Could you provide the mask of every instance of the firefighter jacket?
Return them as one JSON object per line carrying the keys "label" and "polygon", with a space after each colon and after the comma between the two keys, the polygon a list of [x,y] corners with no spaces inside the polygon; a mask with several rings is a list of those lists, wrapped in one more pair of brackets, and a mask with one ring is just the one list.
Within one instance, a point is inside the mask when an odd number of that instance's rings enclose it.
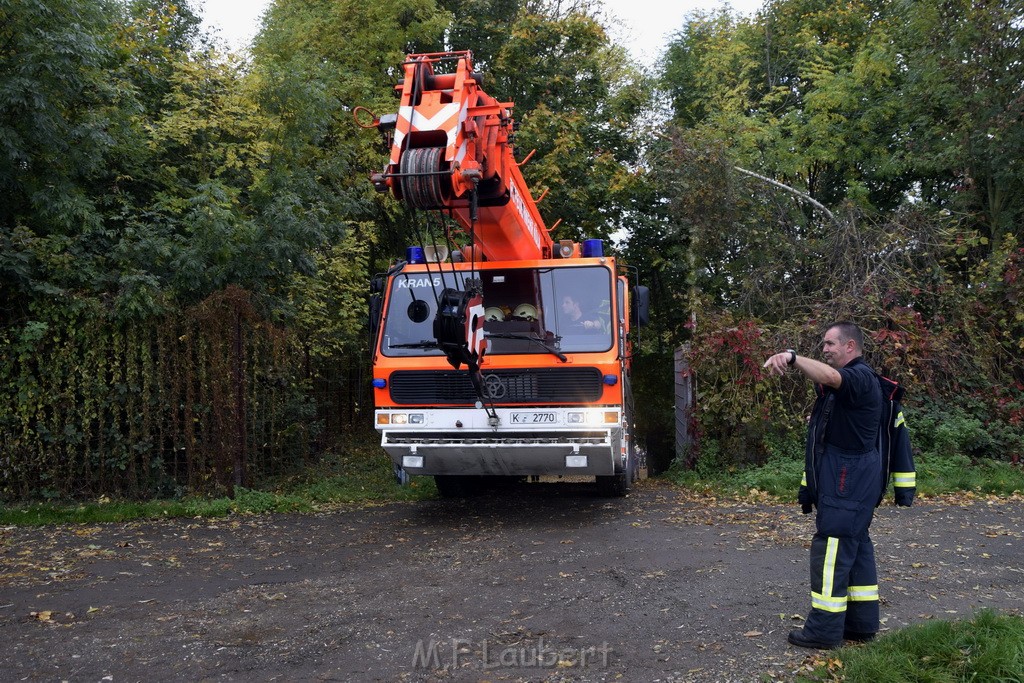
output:
{"label": "firefighter jacket", "polygon": [[[883,402],[878,438],[881,457],[881,493],[876,506],[880,505],[892,479],[896,506],[911,506],[916,490],[916,476],[910,442],[901,403],[905,390],[897,381],[886,378],[875,372],[881,391]],[[816,448],[814,436],[808,439],[805,470],[799,489],[798,498],[803,514],[809,514],[817,502],[817,492],[812,485],[808,484],[807,473],[812,461],[812,449]],[[811,423],[815,430],[823,430],[828,421],[831,408],[827,402],[834,400],[834,396],[825,397],[821,410],[812,415]]]}
{"label": "firefighter jacket", "polygon": [[911,507],[916,490],[916,475],[908,430],[906,426],[901,401],[906,390],[896,381],[877,375],[883,398],[883,411],[879,437],[882,460],[882,491],[878,504],[882,503],[891,478],[894,492],[895,505]]}

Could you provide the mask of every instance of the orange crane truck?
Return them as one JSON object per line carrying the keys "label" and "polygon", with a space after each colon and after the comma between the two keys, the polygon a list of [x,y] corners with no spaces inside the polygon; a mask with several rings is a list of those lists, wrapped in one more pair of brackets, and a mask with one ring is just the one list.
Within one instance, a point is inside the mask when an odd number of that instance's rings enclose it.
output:
{"label": "orange crane truck", "polygon": [[405,257],[371,282],[370,319],[376,428],[399,476],[432,474],[442,497],[468,495],[489,477],[593,478],[604,495],[623,496],[645,468],[634,438],[630,330],[647,320],[647,288],[633,287],[599,240],[553,242],[514,157],[512,105],[485,94],[468,51],[408,55],[395,91],[400,102],[397,114],[372,119],[391,151],[383,172],[372,175],[374,186],[414,209],[414,246],[407,247]]}

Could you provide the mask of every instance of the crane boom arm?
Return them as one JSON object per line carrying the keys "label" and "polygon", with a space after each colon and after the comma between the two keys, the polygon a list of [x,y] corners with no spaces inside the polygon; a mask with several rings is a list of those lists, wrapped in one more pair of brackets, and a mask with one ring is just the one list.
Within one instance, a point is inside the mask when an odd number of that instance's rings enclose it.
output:
{"label": "crane boom arm", "polygon": [[[395,89],[400,98],[399,113],[374,121],[378,128],[392,131],[389,163],[384,172],[373,177],[377,189],[393,195],[416,208],[449,211],[472,238],[472,247],[491,261],[542,259],[552,258],[553,243],[513,154],[513,133],[512,104],[500,102],[482,90],[482,76],[474,71],[470,51],[409,55],[403,65],[404,77]],[[440,73],[443,64],[448,72]]]}

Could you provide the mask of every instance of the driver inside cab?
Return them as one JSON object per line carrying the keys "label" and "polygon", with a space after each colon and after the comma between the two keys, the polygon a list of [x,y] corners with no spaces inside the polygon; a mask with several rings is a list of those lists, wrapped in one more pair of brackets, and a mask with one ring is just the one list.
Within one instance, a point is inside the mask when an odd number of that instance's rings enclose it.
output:
{"label": "driver inside cab", "polygon": [[604,329],[604,325],[600,315],[596,312],[584,311],[579,300],[570,295],[563,295],[560,306],[563,318],[569,325],[579,327],[586,330],[600,331]]}

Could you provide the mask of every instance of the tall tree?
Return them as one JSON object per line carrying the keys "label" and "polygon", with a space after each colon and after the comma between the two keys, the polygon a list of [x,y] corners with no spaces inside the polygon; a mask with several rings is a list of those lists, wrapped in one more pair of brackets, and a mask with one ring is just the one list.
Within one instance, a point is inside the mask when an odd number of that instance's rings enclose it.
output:
{"label": "tall tree", "polygon": [[99,231],[102,221],[93,188],[97,176],[106,176],[106,164],[113,146],[112,129],[118,129],[121,102],[131,97],[107,77],[115,59],[106,32],[115,10],[110,2],[0,0],[0,193],[3,197],[0,209],[0,322],[24,317],[32,297],[60,291],[55,281],[63,278],[50,270],[71,277],[75,270],[61,253],[77,251],[77,236],[83,231]]}
{"label": "tall tree", "polygon": [[893,37],[898,42],[906,74],[904,86],[894,95],[906,110],[906,127],[901,133],[900,161],[920,184],[921,198],[952,211],[971,214],[983,235],[997,248],[1006,234],[1020,234],[1020,221],[1024,214],[1024,86],[1024,4],[1018,0],[996,0],[981,2],[927,0],[894,3],[900,23]]}
{"label": "tall tree", "polygon": [[[1021,211],[1022,62],[1019,58],[1024,6],[1014,0],[984,3],[772,0],[754,18],[736,19],[727,12],[691,15],[667,52],[662,78],[675,115],[671,144],[649,159],[656,173],[665,220],[651,224],[631,249],[653,248],[671,255],[673,234],[692,264],[690,305],[697,311],[697,352],[720,343],[739,322],[778,331],[775,345],[811,343],[814,322],[836,317],[856,317],[877,337],[876,359],[924,392],[960,397],[980,386],[1018,386],[1017,343],[1008,340],[1005,330],[1019,327],[993,301],[1012,294],[1019,255],[1015,237]],[[730,377],[704,353],[705,399],[721,403]],[[1011,414],[1002,407],[1019,400],[1019,388],[997,398],[982,392],[971,394],[991,414]],[[681,340],[677,321],[665,333]],[[727,435],[730,425],[723,423],[716,435]]]}
{"label": "tall tree", "polygon": [[9,231],[32,215],[32,228],[37,234],[66,233],[84,222],[95,222],[95,208],[85,194],[82,182],[102,167],[112,141],[107,133],[107,118],[120,96],[106,75],[114,57],[105,33],[113,11],[109,2],[84,3],[73,0],[57,0],[53,2],[2,0],[0,7],[0,190],[6,199],[0,208],[0,226]]}

